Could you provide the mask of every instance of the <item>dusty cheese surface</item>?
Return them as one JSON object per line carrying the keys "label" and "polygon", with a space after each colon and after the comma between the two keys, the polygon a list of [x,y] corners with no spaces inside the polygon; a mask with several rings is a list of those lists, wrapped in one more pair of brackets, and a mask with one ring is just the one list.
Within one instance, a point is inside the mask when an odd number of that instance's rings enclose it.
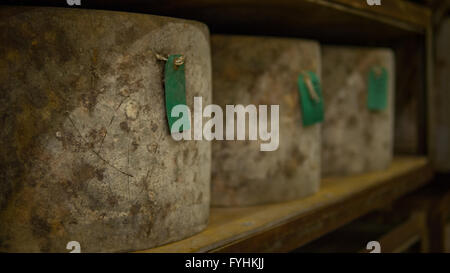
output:
{"label": "dusty cheese surface", "polygon": [[0,203],[0,251],[53,252],[68,252],[65,245],[70,241],[79,241],[82,252],[112,252],[144,249],[184,238],[200,231],[206,226],[209,213],[211,144],[205,141],[174,141],[169,134],[165,109],[163,77],[165,64],[155,58],[155,54],[185,54],[186,92],[188,106],[192,107],[194,96],[202,96],[205,103],[211,103],[211,71],[209,33],[205,25],[190,21],[140,14],[74,9],[40,8],[1,8],[0,33],[3,41],[0,45],[0,93],[2,124],[0,143],[1,166]]}
{"label": "dusty cheese surface", "polygon": [[[312,41],[266,37],[232,36],[213,35],[211,39],[213,67],[213,102],[225,109],[225,105],[269,105],[279,105],[279,146],[277,150],[268,152],[260,151],[261,141],[215,141],[213,145],[212,186],[212,204],[218,206],[242,206],[285,201],[308,196],[318,190],[320,181],[320,124],[306,127],[302,125],[297,83],[298,77],[305,70],[313,71],[320,76],[320,58],[319,45]],[[270,129],[270,114],[268,114],[268,125]]]}
{"label": "dusty cheese surface", "polygon": [[[393,155],[394,98],[395,77],[394,70],[394,55],[390,49],[381,49],[348,47],[322,46],[323,88],[325,107],[325,119],[322,134],[322,172],[324,176],[356,174],[366,172],[385,169],[390,165]],[[381,111],[370,111],[367,105],[368,83],[368,73],[373,66],[383,66],[388,72],[388,89],[387,108]]]}

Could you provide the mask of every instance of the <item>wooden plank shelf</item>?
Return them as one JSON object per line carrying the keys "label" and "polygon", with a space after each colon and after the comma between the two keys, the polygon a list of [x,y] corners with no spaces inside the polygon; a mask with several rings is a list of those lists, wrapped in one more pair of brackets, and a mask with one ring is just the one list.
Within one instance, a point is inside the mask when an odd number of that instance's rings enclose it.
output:
{"label": "wooden plank shelf", "polygon": [[[399,215],[395,212],[395,208],[391,207],[371,213],[356,220],[347,225],[336,230],[294,251],[297,253],[366,253],[374,251],[372,249],[367,249],[368,242],[375,241],[380,243],[382,253],[401,253],[408,252],[413,248],[415,252],[422,247],[424,240],[424,222],[425,216],[421,213],[417,213],[406,215]],[[391,213],[396,215],[389,215]]]}
{"label": "wooden plank shelf", "polygon": [[434,174],[426,157],[396,157],[388,170],[347,177],[323,178],[321,190],[316,194],[305,199],[282,203],[240,208],[212,208],[208,227],[200,233],[186,239],[149,250],[139,251],[144,253],[157,252],[278,252],[291,251],[340,227],[375,209],[386,205],[404,195],[428,183]]}
{"label": "wooden plank shelf", "polygon": [[[378,239],[379,242],[382,247],[382,253],[401,253],[405,251],[413,245],[421,242],[423,236],[424,228],[423,217],[420,215],[413,215],[409,220],[404,223],[393,229],[388,233]],[[371,252],[366,249],[364,249],[359,252],[366,253]]]}
{"label": "wooden plank shelf", "polygon": [[432,184],[428,185],[419,191],[402,198],[396,205],[399,211],[404,211],[408,213],[425,214],[425,234],[423,251],[426,252],[437,253],[448,252],[450,249],[446,249],[446,241],[450,238],[446,231],[446,227],[450,214],[450,174],[446,173],[437,173]]}
{"label": "wooden plank shelf", "polygon": [[382,5],[378,6],[371,6],[366,3],[366,1],[344,0],[331,0],[331,2],[335,2],[342,5],[374,15],[392,19],[407,24],[414,25],[425,30],[431,21],[431,11],[430,9],[413,3],[400,0],[382,1]]}
{"label": "wooden plank shelf", "polygon": [[[224,33],[262,35],[272,35],[315,39],[325,42],[334,42],[338,43],[359,42],[363,44],[374,43],[372,44],[389,43],[409,35],[420,35],[424,34],[431,21],[431,12],[429,8],[402,0],[396,0],[382,1],[382,6],[369,6],[365,0],[168,0],[162,1],[140,0],[92,0],[82,2],[81,9],[89,8],[136,12],[184,18],[201,21],[207,24],[213,33]],[[17,4],[68,7],[66,1],[46,0],[41,1],[23,0],[21,1],[6,1],[6,4],[17,5]]]}

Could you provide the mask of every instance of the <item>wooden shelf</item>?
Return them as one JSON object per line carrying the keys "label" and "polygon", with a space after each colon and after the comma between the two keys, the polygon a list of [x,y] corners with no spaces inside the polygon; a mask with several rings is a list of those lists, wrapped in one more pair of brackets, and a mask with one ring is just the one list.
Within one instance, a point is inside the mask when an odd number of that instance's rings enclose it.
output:
{"label": "wooden shelf", "polygon": [[446,248],[446,241],[450,238],[447,233],[446,228],[450,213],[450,174],[437,173],[432,184],[428,185],[419,191],[399,200],[396,205],[400,211],[405,211],[409,213],[423,213],[425,216],[425,242],[423,252],[439,253],[447,252],[450,250]]}
{"label": "wooden shelf", "polygon": [[[409,248],[416,243],[420,243],[423,238],[424,228],[423,217],[420,215],[414,215],[409,220],[395,228],[383,236],[378,239],[382,248],[382,253],[401,253],[405,251]],[[368,250],[364,249],[359,252],[365,253],[369,252]]]}
{"label": "wooden shelf", "polygon": [[[370,46],[384,46],[395,47],[400,44],[399,48],[409,54],[403,54],[407,60],[422,60],[405,67],[420,67],[421,76],[415,77],[399,72],[397,76],[400,82],[412,82],[420,91],[425,87],[427,100],[417,97],[418,101],[430,103],[428,109],[432,109],[432,50],[431,9],[401,0],[384,0],[379,7],[367,5],[365,0],[170,0],[162,1],[140,0],[93,0],[82,2],[82,9],[99,9],[138,12],[197,20],[207,24],[212,33],[225,33],[259,35],[269,35],[315,39],[321,42]],[[186,239],[142,252],[216,252],[289,251],[314,240],[422,186],[429,182],[433,173],[427,157],[396,157],[389,170],[342,178],[328,178],[323,180],[321,190],[313,196],[304,199],[284,203],[242,208],[212,208],[210,222],[205,231]],[[67,7],[65,1],[45,0],[38,2],[30,0],[11,1],[3,2],[12,5],[34,5]],[[420,117],[428,120],[428,134],[431,143],[434,120],[432,112]],[[407,50],[411,40],[418,46]],[[400,85],[396,92],[411,89]],[[396,105],[397,112],[402,112],[403,108]],[[403,97],[411,97],[410,92]]]}
{"label": "wooden shelf", "polygon": [[406,24],[413,25],[425,29],[430,23],[431,14],[431,10],[425,7],[415,4],[401,0],[383,1],[381,6],[370,6],[366,4],[366,1],[344,0],[331,0],[331,2],[335,2],[344,6],[358,10],[364,12],[378,16],[381,16],[385,18],[390,18],[399,22],[402,22]]}
{"label": "wooden shelf", "polygon": [[[162,1],[140,0],[93,0],[82,2],[82,9],[89,8],[138,12],[197,20],[206,23],[209,27],[212,33],[224,33],[262,35],[272,35],[316,39],[322,42],[377,44],[389,43],[409,35],[424,34],[431,21],[431,12],[429,8],[401,0],[395,0],[383,1],[381,6],[369,6],[365,0],[170,0]],[[20,1],[5,1],[13,5],[19,4],[69,7],[64,1],[48,0],[40,1],[24,0]]]}
{"label": "wooden shelf", "polygon": [[413,246],[417,252],[422,247],[424,238],[424,215],[417,213],[406,215],[400,215],[398,219],[394,208],[385,208],[395,214],[395,216],[391,215],[384,210],[380,210],[376,212],[366,215],[337,230],[325,235],[318,239],[294,251],[295,253],[367,253],[372,251],[372,249],[367,249],[367,243],[374,240],[380,243],[382,253],[399,253],[408,252]]}
{"label": "wooden shelf", "polygon": [[241,208],[211,208],[210,222],[207,228],[198,234],[183,240],[152,249],[139,252],[193,252],[267,252],[290,251],[342,226],[363,215],[375,209],[388,204],[392,201],[428,183],[432,176],[432,171],[427,159],[423,157],[396,157],[388,170],[347,177],[323,179],[321,190],[313,196],[300,200],[283,203]]}

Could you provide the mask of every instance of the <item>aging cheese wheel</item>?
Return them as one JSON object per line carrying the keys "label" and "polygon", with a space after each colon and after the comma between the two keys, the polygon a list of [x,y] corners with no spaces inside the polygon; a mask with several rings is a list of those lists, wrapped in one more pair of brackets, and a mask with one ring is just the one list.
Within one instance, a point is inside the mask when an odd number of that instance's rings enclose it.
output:
{"label": "aging cheese wheel", "polygon": [[[279,105],[279,147],[274,151],[260,151],[261,144],[270,141],[262,141],[259,135],[258,141],[245,140],[219,141],[213,142],[212,189],[212,204],[218,206],[243,206],[274,202],[281,202],[311,195],[318,190],[320,181],[320,125],[317,124],[303,128],[299,101],[298,78],[304,71],[311,71],[320,76],[320,53],[318,43],[311,41],[265,37],[231,36],[212,35],[211,42],[213,66],[213,102],[225,109],[225,105],[267,105],[269,109],[272,105]],[[270,129],[271,125],[270,109],[266,118]]]}
{"label": "aging cheese wheel", "polygon": [[0,145],[0,252],[70,252],[66,248],[68,241],[78,241],[82,252],[109,252],[139,250],[178,240],[198,232],[206,226],[209,213],[211,144],[204,141],[174,141],[169,133],[164,100],[164,62],[156,59],[155,55],[181,54],[185,56],[186,97],[188,106],[192,107],[194,96],[202,96],[205,103],[211,103],[211,75],[209,35],[206,25],[190,21],[140,14],[74,9],[42,8],[2,8],[0,12],[0,117],[1,128]]}
{"label": "aging cheese wheel", "polygon": [[[394,96],[394,56],[391,50],[387,49],[326,46],[322,46],[323,90],[325,105],[325,119],[322,134],[322,171],[324,176],[335,175],[347,175],[386,169],[392,161],[393,151]],[[386,69],[387,75],[387,96],[385,96],[386,106],[383,110],[370,110],[368,102],[369,82],[369,74],[371,69]]]}

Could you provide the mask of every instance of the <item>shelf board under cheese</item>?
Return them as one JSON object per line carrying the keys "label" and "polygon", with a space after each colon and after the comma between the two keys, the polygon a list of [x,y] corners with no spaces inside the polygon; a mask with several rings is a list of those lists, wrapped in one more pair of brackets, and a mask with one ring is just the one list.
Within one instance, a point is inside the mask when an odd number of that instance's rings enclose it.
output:
{"label": "shelf board under cheese", "polygon": [[322,180],[321,190],[316,194],[307,198],[283,203],[240,208],[212,208],[208,227],[198,234],[180,241],[140,252],[232,252],[277,252],[290,251],[348,223],[355,219],[396,199],[424,185],[430,181],[433,173],[427,158],[423,157],[409,156],[411,157],[396,157],[391,165],[387,170],[346,177],[327,178]]}

